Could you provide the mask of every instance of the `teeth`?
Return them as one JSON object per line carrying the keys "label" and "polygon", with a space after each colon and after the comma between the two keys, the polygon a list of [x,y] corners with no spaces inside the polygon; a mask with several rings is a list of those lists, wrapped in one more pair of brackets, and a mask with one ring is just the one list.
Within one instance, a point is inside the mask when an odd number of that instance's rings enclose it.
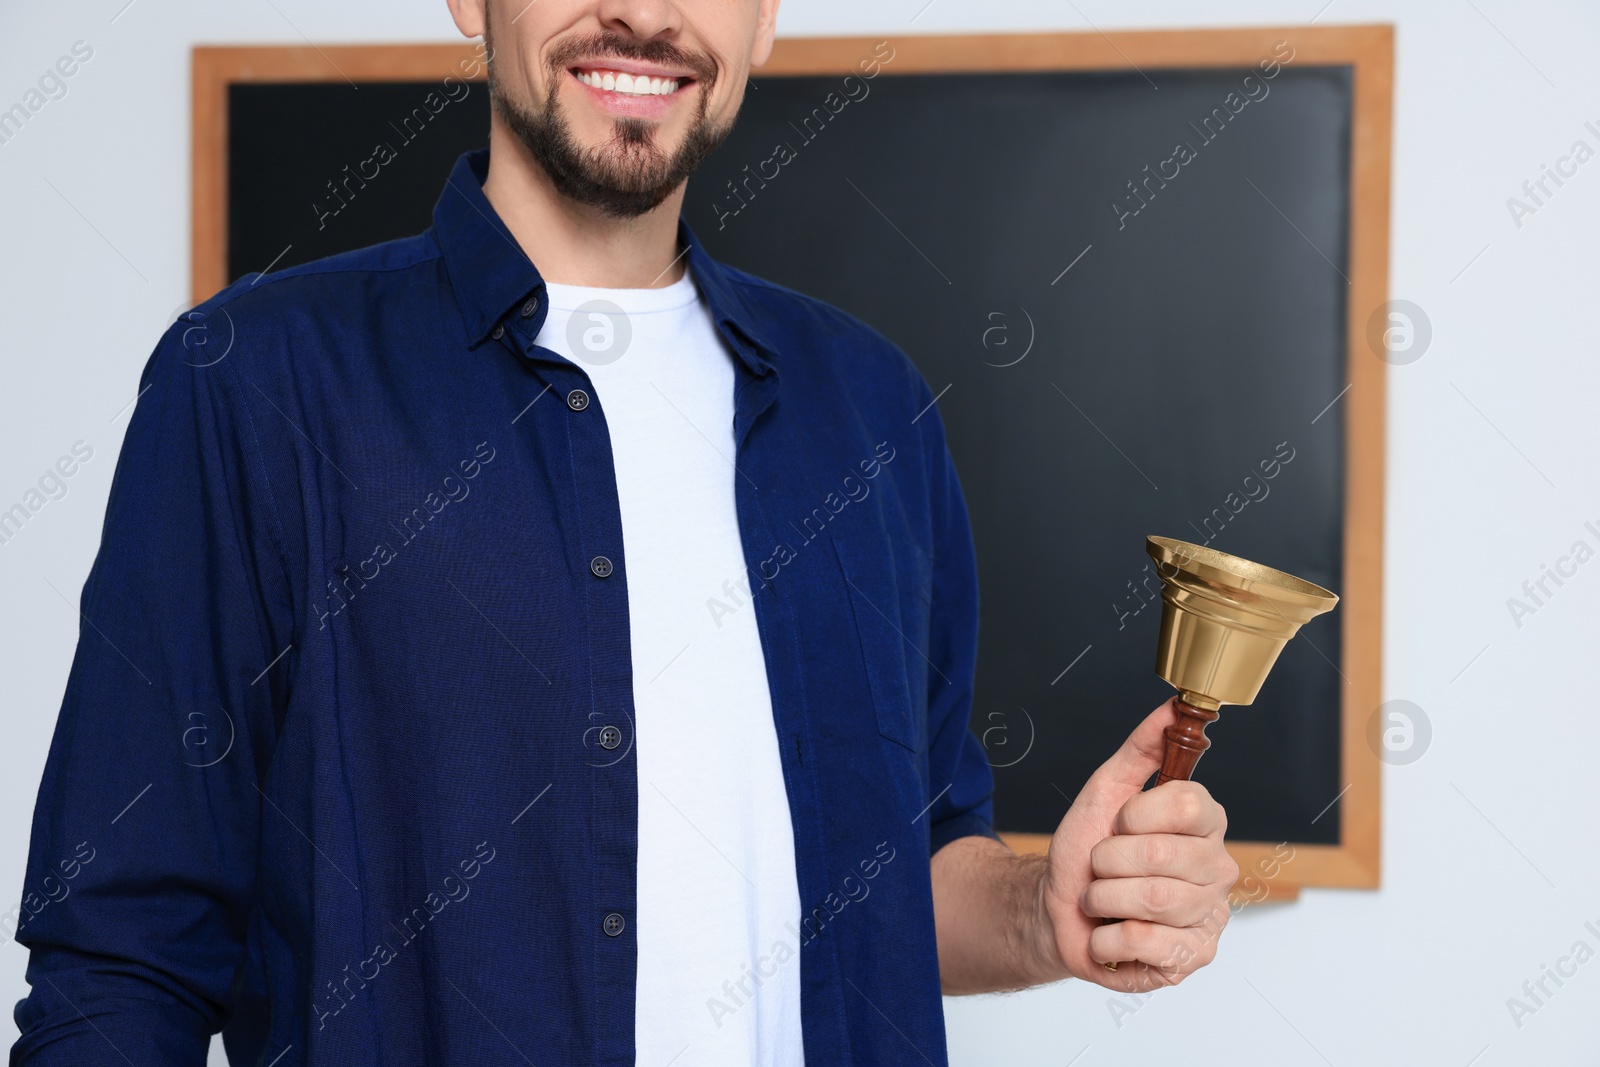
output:
{"label": "teeth", "polygon": [[625,72],[579,70],[577,77],[584,84],[610,91],[633,95],[667,95],[677,91],[680,83],[675,79],[666,79],[631,75]]}

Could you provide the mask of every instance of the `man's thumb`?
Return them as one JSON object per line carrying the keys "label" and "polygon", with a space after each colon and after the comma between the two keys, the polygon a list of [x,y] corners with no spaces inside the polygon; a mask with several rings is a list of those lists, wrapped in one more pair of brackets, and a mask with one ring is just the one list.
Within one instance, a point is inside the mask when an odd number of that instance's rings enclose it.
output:
{"label": "man's thumb", "polygon": [[1165,747],[1163,730],[1176,722],[1176,714],[1170,699],[1153,711],[1140,723],[1111,757],[1097,769],[1086,783],[1078,799],[1098,808],[1104,805],[1113,815],[1130,798],[1139,792],[1146,781],[1160,768]]}

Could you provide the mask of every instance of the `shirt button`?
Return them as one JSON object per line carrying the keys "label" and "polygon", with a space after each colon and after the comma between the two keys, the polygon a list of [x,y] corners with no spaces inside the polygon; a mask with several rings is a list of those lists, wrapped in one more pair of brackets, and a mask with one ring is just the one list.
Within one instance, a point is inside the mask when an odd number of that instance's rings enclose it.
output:
{"label": "shirt button", "polygon": [[501,324],[497,324],[494,328],[491,335],[493,339],[498,340],[502,338],[505,332],[505,327]]}
{"label": "shirt button", "polygon": [[575,411],[581,411],[586,409],[589,403],[589,396],[583,389],[573,389],[567,396],[566,401],[569,407]]}
{"label": "shirt button", "polygon": [[523,318],[531,318],[537,312],[539,305],[539,298],[536,296],[528,300],[522,307],[520,313]]}
{"label": "shirt button", "polygon": [[594,575],[601,578],[609,576],[613,570],[613,566],[611,561],[606,557],[602,555],[592,558],[590,566],[591,570]]}
{"label": "shirt button", "polygon": [[606,915],[603,920],[602,927],[605,934],[612,937],[618,936],[625,927],[625,918],[619,913],[612,912]]}
{"label": "shirt button", "polygon": [[622,739],[620,730],[616,726],[606,725],[599,731],[599,742],[602,747],[608,750],[615,750],[620,744]]}

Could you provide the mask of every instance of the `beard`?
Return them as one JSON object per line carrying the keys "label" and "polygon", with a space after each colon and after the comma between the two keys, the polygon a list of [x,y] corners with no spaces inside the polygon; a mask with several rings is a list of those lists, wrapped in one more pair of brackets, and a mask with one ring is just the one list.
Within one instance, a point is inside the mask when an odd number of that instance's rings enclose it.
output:
{"label": "beard", "polygon": [[[608,31],[590,37],[565,42],[552,51],[548,65],[548,92],[542,105],[527,107],[501,91],[494,75],[494,50],[485,33],[491,105],[507,127],[549,177],[558,192],[574,201],[594,207],[612,219],[635,218],[654,209],[676,190],[731,133],[733,121],[720,126],[708,119],[710,90],[716,78],[716,67],[709,59],[683,51],[665,41],[636,41]],[[670,65],[692,71],[698,91],[697,110],[682,144],[669,155],[657,144],[654,123],[634,118],[617,118],[610,139],[588,150],[577,142],[557,97],[571,65],[608,55]]]}

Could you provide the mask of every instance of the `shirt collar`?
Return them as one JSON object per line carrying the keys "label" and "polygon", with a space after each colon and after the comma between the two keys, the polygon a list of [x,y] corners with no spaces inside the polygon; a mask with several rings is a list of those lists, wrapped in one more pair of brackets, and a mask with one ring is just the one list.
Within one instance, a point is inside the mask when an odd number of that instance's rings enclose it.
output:
{"label": "shirt collar", "polygon": [[[433,229],[458,303],[471,347],[476,347],[510,313],[544,285],[543,278],[494,209],[482,189],[489,167],[489,149],[476,149],[458,157],[433,211]],[[758,328],[756,311],[727,269],[708,254],[683,217],[679,215],[678,242],[713,315],[743,362],[758,375],[766,374],[778,352]],[[541,305],[540,322],[546,310]]]}

